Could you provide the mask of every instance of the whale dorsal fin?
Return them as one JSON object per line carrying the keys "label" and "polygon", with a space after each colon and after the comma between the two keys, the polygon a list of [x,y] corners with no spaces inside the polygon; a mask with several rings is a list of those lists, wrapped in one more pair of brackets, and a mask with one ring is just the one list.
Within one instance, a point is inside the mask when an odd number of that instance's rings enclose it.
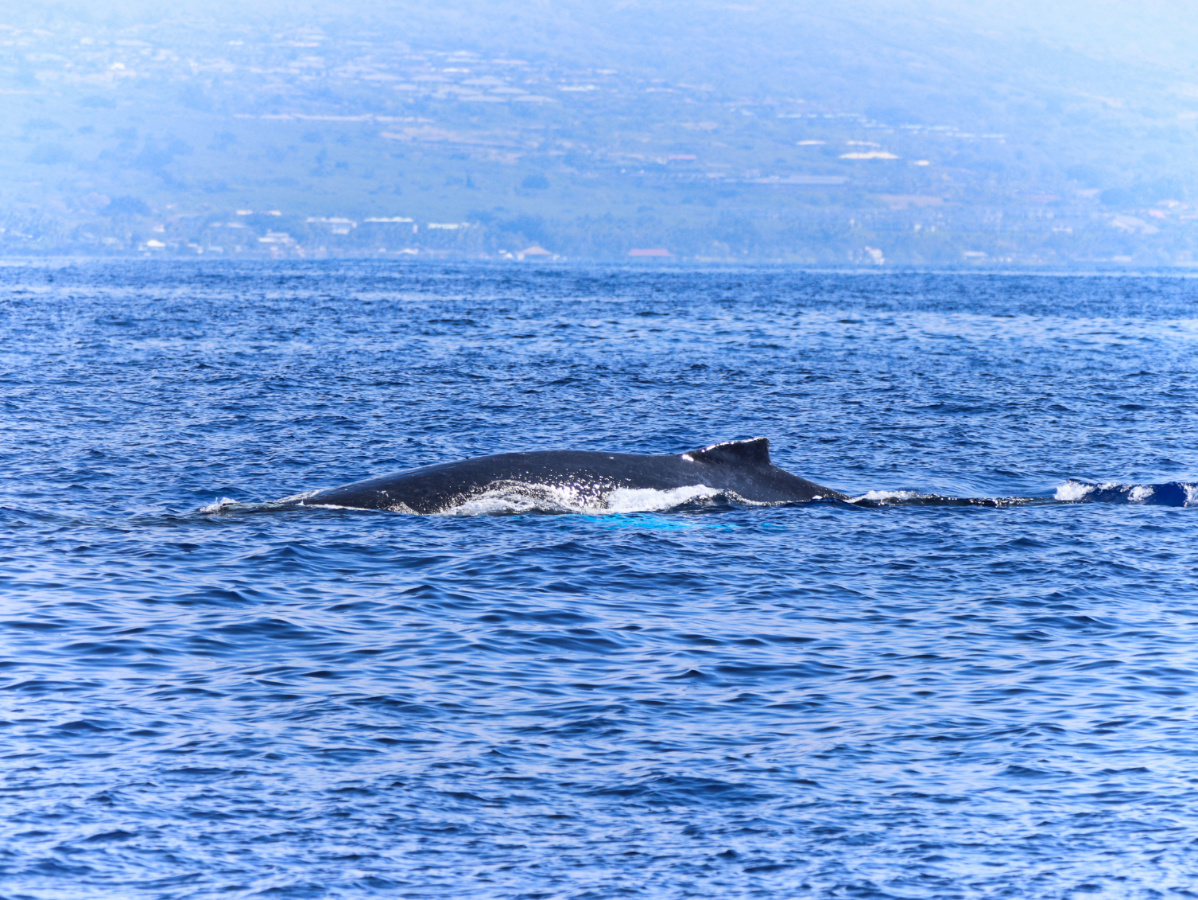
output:
{"label": "whale dorsal fin", "polygon": [[720,443],[682,454],[683,459],[696,463],[753,466],[770,465],[769,442],[768,438],[760,437],[753,439]]}

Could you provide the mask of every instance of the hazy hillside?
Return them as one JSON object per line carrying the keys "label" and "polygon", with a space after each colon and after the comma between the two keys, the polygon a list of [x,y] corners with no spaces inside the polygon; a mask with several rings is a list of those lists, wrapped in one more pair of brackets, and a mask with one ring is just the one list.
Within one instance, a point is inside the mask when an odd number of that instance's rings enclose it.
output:
{"label": "hazy hillside", "polygon": [[556,255],[613,258],[638,250],[684,258],[781,259],[827,264],[1191,264],[1198,218],[1198,72],[1193,61],[1198,28],[1168,4],[1057,5],[1048,13],[1031,4],[874,2],[819,4],[655,2],[459,3],[233,4],[65,3],[0,10],[0,249],[7,253],[316,254],[515,255],[537,244]]}

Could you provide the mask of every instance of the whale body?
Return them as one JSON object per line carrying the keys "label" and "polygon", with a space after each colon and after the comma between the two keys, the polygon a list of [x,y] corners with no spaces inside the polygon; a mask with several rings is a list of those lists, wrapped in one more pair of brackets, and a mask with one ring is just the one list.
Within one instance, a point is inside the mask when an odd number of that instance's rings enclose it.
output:
{"label": "whale body", "polygon": [[518,496],[566,508],[605,510],[628,491],[659,491],[701,499],[723,498],[729,501],[759,505],[777,505],[825,499],[847,500],[846,495],[787,472],[771,463],[768,438],[759,438],[721,443],[675,455],[650,455],[563,450],[504,453],[421,467],[328,489],[296,500],[297,505],[390,510],[418,514],[443,513],[487,497]]}

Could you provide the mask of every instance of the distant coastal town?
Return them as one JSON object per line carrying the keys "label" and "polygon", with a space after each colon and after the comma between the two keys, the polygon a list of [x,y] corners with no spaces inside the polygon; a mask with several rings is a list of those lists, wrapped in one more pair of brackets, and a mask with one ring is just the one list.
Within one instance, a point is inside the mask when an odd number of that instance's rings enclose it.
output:
{"label": "distant coastal town", "polygon": [[[430,29],[404,38],[366,31],[214,25],[167,17],[154,23],[0,24],[0,86],[8,112],[0,124],[0,253],[253,257],[386,256],[420,258],[778,261],[832,265],[1165,265],[1197,265],[1198,203],[1184,178],[1198,105],[1182,94],[1168,95],[1152,112],[1120,99],[1066,91],[1057,107],[993,117],[935,92],[918,112],[898,101],[883,105],[846,75],[816,78],[799,66],[767,89],[735,78],[695,80],[667,61],[657,68],[614,41],[577,49],[577,41],[529,58],[452,45],[459,36]],[[1163,134],[1178,155],[1115,161],[1121,149]],[[1090,157],[1100,134],[1117,135],[1100,164]],[[893,85],[898,98],[919,93],[912,73]],[[812,70],[830,63],[812,46]],[[1019,88],[1017,72],[1003,90]]]}

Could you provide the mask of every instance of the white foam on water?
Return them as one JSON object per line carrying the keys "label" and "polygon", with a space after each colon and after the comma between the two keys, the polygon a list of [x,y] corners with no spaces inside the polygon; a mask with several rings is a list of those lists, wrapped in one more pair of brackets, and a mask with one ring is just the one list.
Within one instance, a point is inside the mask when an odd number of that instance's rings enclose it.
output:
{"label": "white foam on water", "polygon": [[607,498],[607,512],[612,513],[647,512],[660,511],[674,508],[693,502],[714,499],[728,494],[704,485],[695,485],[666,490],[640,489],[616,489]]}
{"label": "white foam on water", "polygon": [[[1055,500],[1063,502],[1079,502],[1088,500],[1099,494],[1098,499],[1111,500],[1125,499],[1128,503],[1141,504],[1152,502],[1161,488],[1171,489],[1175,485],[1184,490],[1184,500],[1179,505],[1186,508],[1198,508],[1198,483],[1178,482],[1161,485],[1147,484],[1123,484],[1116,482],[1110,482],[1099,484],[1080,482],[1070,480],[1056,489]],[[1175,505],[1170,498],[1173,491],[1169,490],[1165,493],[1167,505]]]}
{"label": "white foam on water", "polygon": [[521,485],[514,484],[496,488],[437,514],[449,516],[514,515],[532,513],[570,513],[592,515],[605,515],[667,511],[693,502],[725,497],[742,502],[739,498],[704,485],[687,486],[668,490],[618,488],[607,492],[597,490],[590,486]]}
{"label": "white foam on water", "polygon": [[1097,489],[1096,485],[1069,480],[1064,484],[1057,487],[1054,497],[1058,502],[1079,502]]}
{"label": "white foam on water", "polygon": [[203,514],[215,514],[225,512],[244,511],[253,508],[254,504],[248,504],[235,501],[230,498],[218,498],[211,503],[200,508],[199,512]]}
{"label": "white foam on water", "polygon": [[1155,492],[1153,485],[1134,485],[1128,493],[1128,501],[1134,503],[1143,503],[1153,496]]}
{"label": "white foam on water", "polygon": [[515,515],[540,512],[545,513],[593,512],[602,510],[602,495],[595,487],[580,484],[570,485],[526,484],[518,482],[499,483],[483,493],[442,509],[434,514],[459,517],[498,515]]}
{"label": "white foam on water", "polygon": [[493,491],[440,511],[433,515],[458,517],[519,515],[539,512],[548,513],[573,511],[542,497],[535,497],[507,491]]}
{"label": "white foam on water", "polygon": [[914,491],[906,490],[893,491],[877,490],[872,490],[864,494],[850,499],[850,503],[866,501],[878,502],[899,501],[899,502],[913,500],[925,496]]}

